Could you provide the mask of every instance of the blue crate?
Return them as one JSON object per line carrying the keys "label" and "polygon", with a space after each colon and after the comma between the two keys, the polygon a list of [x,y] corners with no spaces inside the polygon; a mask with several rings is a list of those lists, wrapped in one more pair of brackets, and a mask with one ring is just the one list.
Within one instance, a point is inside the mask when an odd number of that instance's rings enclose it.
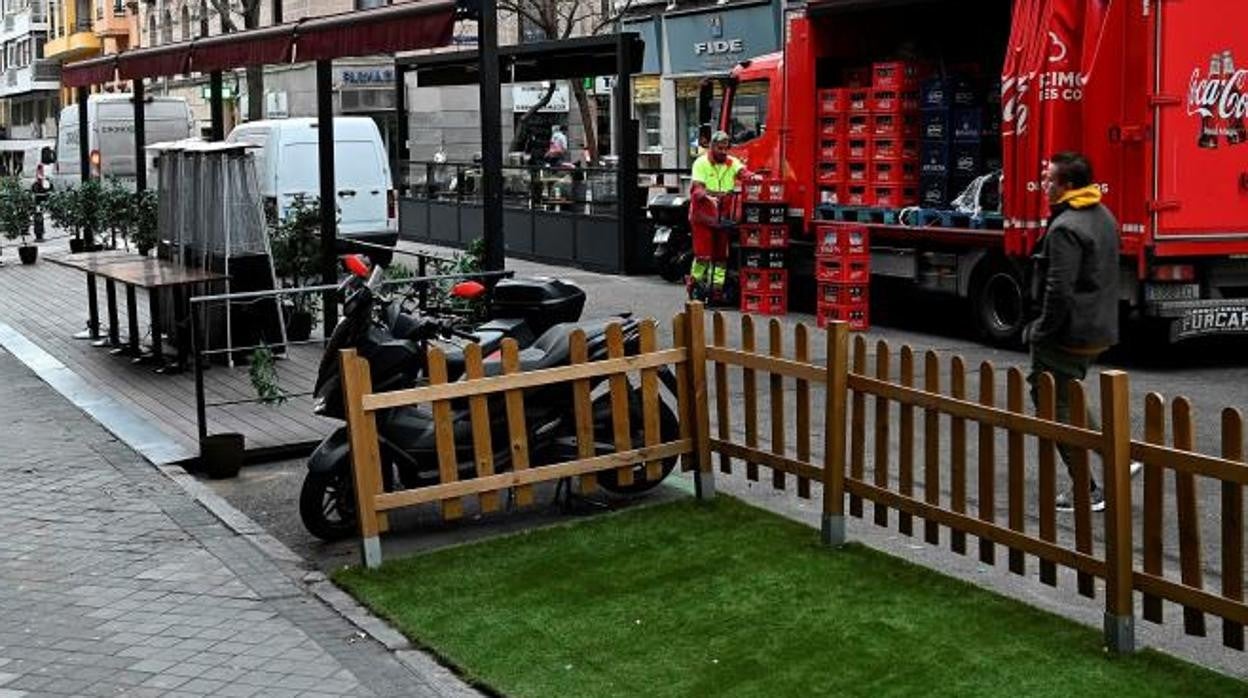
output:
{"label": "blue crate", "polygon": [[983,136],[983,111],[977,107],[970,109],[955,109],[952,113],[952,137],[955,142],[979,142]]}
{"label": "blue crate", "polygon": [[955,142],[952,147],[949,168],[949,173],[956,178],[976,177],[984,173],[984,160],[981,147],[978,142],[967,143],[963,142]]}
{"label": "blue crate", "polygon": [[978,229],[999,230],[1003,230],[1004,226],[1004,220],[1002,214],[990,213],[986,213],[971,219],[971,226]]}
{"label": "blue crate", "polygon": [[881,208],[870,207],[857,209],[857,222],[861,223],[888,224],[897,224],[897,212],[893,209],[887,209]]}
{"label": "blue crate", "polygon": [[952,115],[949,109],[926,109],[921,112],[920,131],[921,138],[927,141],[949,141],[952,135]]}
{"label": "blue crate", "polygon": [[952,104],[952,84],[948,79],[940,77],[925,79],[920,85],[920,108],[925,110],[930,109],[948,109]]}
{"label": "blue crate", "polygon": [[920,204],[926,208],[946,208],[951,200],[948,176],[921,176],[919,190]]}
{"label": "blue crate", "polygon": [[946,176],[950,174],[950,147],[947,141],[923,141],[920,146],[919,172],[921,176]]}

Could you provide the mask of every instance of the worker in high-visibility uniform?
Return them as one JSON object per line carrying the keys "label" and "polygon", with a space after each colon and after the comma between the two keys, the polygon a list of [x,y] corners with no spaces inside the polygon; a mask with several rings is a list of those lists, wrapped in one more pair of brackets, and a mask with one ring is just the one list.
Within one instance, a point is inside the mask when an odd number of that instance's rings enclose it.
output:
{"label": "worker in high-visibility uniform", "polygon": [[[728,153],[730,142],[729,135],[721,130],[711,136],[710,150],[695,160],[692,169],[691,201],[689,217],[693,241],[693,261],[690,274],[695,283],[709,284],[714,288],[724,288],[730,247],[730,237],[736,228],[726,218],[729,213],[725,198],[732,195],[738,181],[754,177],[741,161]],[[713,269],[712,278],[708,279],[708,272]]]}

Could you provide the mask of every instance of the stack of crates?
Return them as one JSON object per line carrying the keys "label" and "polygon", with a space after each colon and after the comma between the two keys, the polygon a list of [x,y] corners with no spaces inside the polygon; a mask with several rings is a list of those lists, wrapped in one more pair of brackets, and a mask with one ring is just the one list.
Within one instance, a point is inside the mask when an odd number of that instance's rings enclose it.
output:
{"label": "stack of crates", "polygon": [[817,94],[819,123],[818,130],[818,148],[816,158],[816,172],[820,203],[831,205],[842,205],[845,193],[844,169],[846,157],[845,142],[847,122],[847,90],[840,88],[820,89]]}
{"label": "stack of crates", "polygon": [[739,251],[740,257],[739,273],[741,306],[742,312],[764,315],[784,315],[787,311],[789,273],[785,266],[785,255],[789,242],[789,229],[786,221],[787,211],[782,182],[766,181],[747,185],[740,227]]}
{"label": "stack of crates", "polygon": [[[869,137],[864,141],[868,184],[864,205],[892,209],[917,204],[919,196],[919,64],[902,61],[873,63],[869,78],[869,88],[850,89],[850,108],[855,104],[854,95],[866,95],[870,124]],[[852,72],[848,79],[866,83],[866,77]],[[850,167],[852,172],[853,164],[851,155]],[[851,151],[855,143],[851,140]]]}
{"label": "stack of crates", "polygon": [[999,140],[1001,122],[999,84],[989,83],[987,91],[981,88],[982,81],[969,71],[946,77],[937,77],[924,81],[920,93],[922,108],[921,180],[920,193],[922,206],[930,208],[945,208],[977,177],[990,171],[1000,169],[1002,163]]}
{"label": "stack of crates", "polygon": [[858,223],[819,223],[816,229],[816,276],[818,296],[816,306],[818,326],[825,327],[829,321],[845,321],[853,331],[866,331],[869,327],[870,248],[868,228]]}

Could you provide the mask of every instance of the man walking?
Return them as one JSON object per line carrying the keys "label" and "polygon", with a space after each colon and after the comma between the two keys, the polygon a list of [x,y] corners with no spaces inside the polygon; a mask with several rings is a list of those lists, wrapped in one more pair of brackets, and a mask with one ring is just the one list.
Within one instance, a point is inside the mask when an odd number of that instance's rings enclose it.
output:
{"label": "man walking", "polygon": [[[1048,229],[1034,253],[1033,297],[1040,301],[1041,315],[1024,329],[1024,338],[1030,348],[1032,363],[1029,378],[1033,402],[1039,406],[1039,379],[1043,372],[1051,373],[1056,384],[1056,416],[1059,421],[1070,422],[1069,385],[1072,380],[1084,380],[1092,363],[1118,340],[1118,307],[1119,241],[1116,219],[1101,202],[1101,189],[1094,184],[1092,168],[1086,157],[1073,151],[1054,154],[1043,176],[1042,187],[1052,207]],[[1102,511],[1105,506],[1103,493],[1095,478],[1090,478],[1092,511]],[[1057,495],[1057,510],[1071,511],[1074,507],[1073,488]],[[1074,476],[1070,447],[1059,445],[1059,451],[1073,480]],[[1100,430],[1099,423],[1089,410],[1087,417],[1089,429]],[[1132,463],[1132,475],[1138,472],[1142,464]]]}

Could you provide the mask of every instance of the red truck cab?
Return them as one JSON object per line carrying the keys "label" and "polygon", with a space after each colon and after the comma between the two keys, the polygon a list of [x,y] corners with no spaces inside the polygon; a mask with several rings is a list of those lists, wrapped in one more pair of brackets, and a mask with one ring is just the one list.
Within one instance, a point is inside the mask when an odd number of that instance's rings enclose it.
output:
{"label": "red truck cab", "polygon": [[[1040,13],[1037,3],[951,0],[813,0],[785,18],[784,51],[743,61],[731,73],[715,123],[733,138],[734,152],[752,169],[783,178],[795,240],[811,239],[816,223],[830,214],[817,185],[817,90],[834,86],[846,68],[899,59],[921,61],[942,74],[950,65],[977,66],[987,85],[1000,75],[1000,142],[1004,150],[1003,219],[999,229],[872,223],[873,275],[910,281],[920,290],[968,297],[974,322],[986,339],[999,343],[1016,342],[1029,300],[1029,257],[1043,233],[1048,209],[1038,185],[1044,157],[1061,150],[1079,150],[1090,156],[1107,204],[1120,222],[1122,300],[1129,313],[1168,327],[1172,341],[1212,334],[1248,332],[1248,36],[1239,28],[1248,23],[1248,4],[1214,0],[1118,2],[1055,0],[1049,12]],[[798,276],[812,254],[794,250]]]}

